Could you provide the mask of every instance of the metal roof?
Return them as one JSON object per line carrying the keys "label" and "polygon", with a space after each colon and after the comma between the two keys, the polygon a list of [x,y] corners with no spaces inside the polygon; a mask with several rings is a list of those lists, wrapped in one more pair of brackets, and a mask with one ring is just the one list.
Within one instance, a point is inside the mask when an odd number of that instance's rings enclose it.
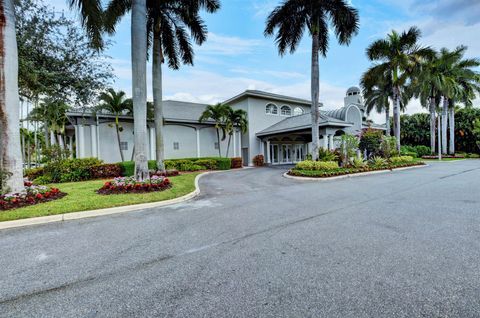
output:
{"label": "metal roof", "polygon": [[262,91],[254,90],[247,90],[225,101],[224,103],[227,104],[235,102],[247,97],[257,97],[286,102],[294,103],[311,106],[311,101],[304,99],[283,95],[266,92]]}
{"label": "metal roof", "polygon": [[[274,134],[283,132],[287,132],[297,130],[307,129],[311,127],[311,113],[301,115],[289,117],[261,131],[256,134],[258,136],[262,136]],[[319,126],[332,126],[345,127],[352,126],[353,124],[331,117],[321,113],[320,116]]]}

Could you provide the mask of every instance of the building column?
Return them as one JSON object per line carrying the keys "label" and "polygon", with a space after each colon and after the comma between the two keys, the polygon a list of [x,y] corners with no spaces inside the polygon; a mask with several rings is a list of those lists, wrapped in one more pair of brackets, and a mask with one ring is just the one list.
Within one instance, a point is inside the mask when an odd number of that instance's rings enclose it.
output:
{"label": "building column", "polygon": [[329,141],[329,149],[332,150],[334,149],[333,134],[329,134],[331,135],[328,135]]}
{"label": "building column", "polygon": [[91,151],[92,157],[94,157],[98,158],[98,154],[97,135],[97,129],[96,125],[90,125],[91,135]]}
{"label": "building column", "polygon": [[85,158],[86,153],[85,148],[85,126],[81,124],[81,125],[78,126],[79,133],[78,136],[77,144],[78,142],[78,151],[79,149],[77,156],[79,158]]}
{"label": "building column", "polygon": [[150,146],[150,160],[156,160],[156,143],[155,128],[149,128]]}
{"label": "building column", "polygon": [[271,159],[270,146],[270,142],[268,139],[266,142],[267,151],[266,152],[267,154],[265,160],[267,164],[271,164]]}
{"label": "building column", "polygon": [[242,136],[240,131],[237,132],[238,140],[237,151],[238,157],[242,157]]}
{"label": "building column", "polygon": [[328,142],[328,137],[327,135],[323,135],[323,149],[325,150],[329,149],[328,146],[329,140]]}
{"label": "building column", "polygon": [[196,146],[197,158],[200,158],[200,150],[201,152],[200,143],[200,130],[197,126],[197,128],[195,128],[196,132]]}
{"label": "building column", "polygon": [[[73,136],[69,136],[68,139],[69,144],[68,147],[70,151],[70,158],[73,158]],[[76,126],[74,127],[76,128]],[[74,130],[76,131],[76,129]]]}

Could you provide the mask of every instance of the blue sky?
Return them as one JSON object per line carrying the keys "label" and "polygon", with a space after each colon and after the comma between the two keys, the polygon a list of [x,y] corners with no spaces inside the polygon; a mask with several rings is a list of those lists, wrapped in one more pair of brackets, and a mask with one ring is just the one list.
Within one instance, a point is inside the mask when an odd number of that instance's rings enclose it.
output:
{"label": "blue sky", "polygon": [[[306,98],[310,97],[310,39],[306,36],[295,54],[282,57],[278,55],[273,39],[263,37],[266,16],[281,0],[222,0],[222,9],[216,13],[203,15],[209,30],[208,41],[201,47],[195,47],[195,66],[184,66],[178,71],[164,70],[164,98],[198,102],[212,103],[224,100],[247,89],[256,89]],[[416,24],[423,32],[421,43],[436,48],[447,47],[451,48],[463,44],[469,46],[468,56],[473,57],[480,57],[480,42],[477,37],[480,30],[480,0],[441,0],[437,1],[419,0],[351,0],[352,5],[360,11],[360,31],[349,46],[339,46],[333,36],[327,58],[320,61],[320,75],[321,81],[320,98],[327,109],[342,106],[345,90],[350,86],[357,85],[360,77],[370,64],[365,55],[365,48],[373,41],[384,36],[392,29],[402,31]],[[116,78],[113,86],[130,94],[131,89],[130,52],[130,20],[127,15],[119,24],[116,35],[111,38],[113,44],[106,53],[110,56]],[[409,113],[422,111],[417,101],[412,101],[408,108]],[[59,10],[65,8],[65,0],[53,0],[49,2]],[[373,115],[374,119],[381,121],[382,116]],[[150,87],[151,76],[147,76]],[[151,99],[151,90],[149,86],[149,99]]]}

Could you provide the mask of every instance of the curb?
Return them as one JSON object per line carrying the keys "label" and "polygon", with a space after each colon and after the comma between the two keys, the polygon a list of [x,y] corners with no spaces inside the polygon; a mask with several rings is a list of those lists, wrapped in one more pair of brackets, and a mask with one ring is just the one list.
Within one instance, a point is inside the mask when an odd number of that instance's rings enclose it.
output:
{"label": "curb", "polygon": [[0,222],[0,230],[36,225],[73,220],[123,213],[137,211],[157,207],[163,207],[180,203],[190,200],[196,197],[200,194],[199,182],[200,178],[206,175],[214,173],[233,171],[236,171],[240,169],[228,170],[210,171],[202,173],[196,176],[194,183],[195,183],[195,190],[183,196],[169,200],[132,205],[108,208],[93,210],[68,213],[16,220]]}
{"label": "curb", "polygon": [[349,178],[359,177],[377,174],[392,172],[412,169],[419,168],[423,168],[429,166],[428,164],[423,164],[425,165],[419,165],[408,167],[396,168],[392,170],[381,170],[365,172],[359,173],[349,174],[338,176],[322,178],[320,177],[306,177],[294,176],[288,175],[288,172],[285,172],[283,175],[284,178],[290,179],[310,181],[322,181],[320,182],[332,181]]}

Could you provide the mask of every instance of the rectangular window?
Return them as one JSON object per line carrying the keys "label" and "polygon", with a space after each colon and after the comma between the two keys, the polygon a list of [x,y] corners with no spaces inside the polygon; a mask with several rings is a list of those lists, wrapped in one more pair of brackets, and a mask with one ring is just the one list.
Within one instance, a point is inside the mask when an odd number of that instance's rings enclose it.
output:
{"label": "rectangular window", "polygon": [[219,143],[217,142],[214,143],[214,148],[218,150],[219,148]]}
{"label": "rectangular window", "polygon": [[128,149],[128,142],[120,142],[120,150],[125,151],[129,150]]}
{"label": "rectangular window", "polygon": [[179,150],[179,142],[174,142],[173,145],[174,150]]}

